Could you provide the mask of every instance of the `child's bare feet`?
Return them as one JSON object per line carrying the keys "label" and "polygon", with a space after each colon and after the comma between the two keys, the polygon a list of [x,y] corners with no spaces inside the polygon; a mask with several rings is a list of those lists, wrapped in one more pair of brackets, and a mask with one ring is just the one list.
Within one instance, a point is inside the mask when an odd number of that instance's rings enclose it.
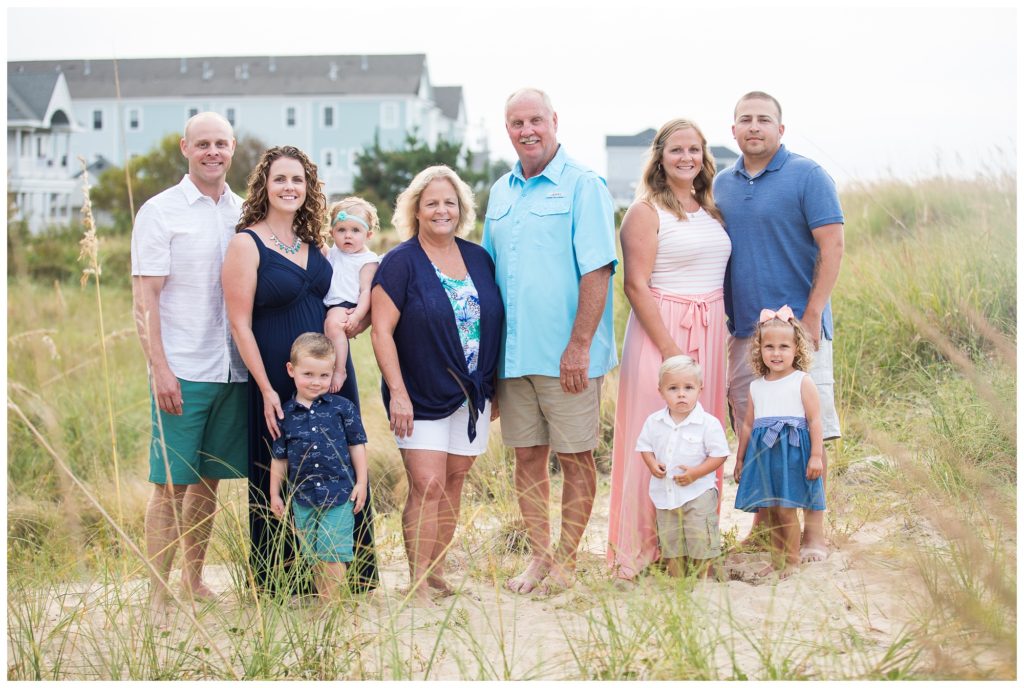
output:
{"label": "child's bare feet", "polygon": [[762,578],[770,575],[776,570],[773,564],[767,563],[765,567],[758,571],[757,571],[756,575]]}
{"label": "child's bare feet", "polygon": [[828,554],[828,548],[825,544],[817,545],[807,544],[800,547],[800,559],[801,563],[821,562],[827,558]]}
{"label": "child's bare feet", "polygon": [[328,391],[333,394],[338,392],[342,387],[346,378],[346,372],[343,367],[340,371],[336,370],[332,376]]}
{"label": "child's bare feet", "polygon": [[511,591],[520,594],[527,594],[535,590],[551,568],[550,562],[534,557],[523,572],[507,581],[505,587]]}
{"label": "child's bare feet", "polygon": [[798,564],[791,564],[793,565],[788,565],[779,571],[779,580],[783,580],[789,577],[798,572],[800,568]]}

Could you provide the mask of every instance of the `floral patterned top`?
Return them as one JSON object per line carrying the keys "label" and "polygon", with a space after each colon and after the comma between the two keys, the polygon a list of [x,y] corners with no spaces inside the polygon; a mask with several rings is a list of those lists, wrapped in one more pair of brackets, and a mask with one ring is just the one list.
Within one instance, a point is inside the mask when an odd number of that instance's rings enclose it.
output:
{"label": "floral patterned top", "polygon": [[448,297],[453,309],[460,340],[466,360],[468,371],[471,375],[476,369],[478,364],[480,344],[480,303],[477,290],[468,272],[465,280],[458,280],[443,274],[435,264],[434,269]]}

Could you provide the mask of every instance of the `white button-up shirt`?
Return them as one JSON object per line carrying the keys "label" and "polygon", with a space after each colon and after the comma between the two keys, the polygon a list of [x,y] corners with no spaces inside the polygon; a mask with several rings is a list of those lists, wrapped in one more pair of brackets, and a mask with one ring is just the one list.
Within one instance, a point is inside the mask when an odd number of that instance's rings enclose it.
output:
{"label": "white button-up shirt", "polygon": [[196,382],[241,382],[247,380],[247,371],[231,337],[221,282],[221,268],[228,243],[234,235],[243,200],[226,188],[218,202],[202,194],[186,174],[179,184],[149,199],[140,209],[136,217],[131,240],[132,276],[166,276],[160,299],[160,322],[163,346],[169,367],[178,378]]}
{"label": "white button-up shirt", "polygon": [[698,497],[706,491],[716,486],[715,473],[710,473],[685,486],[677,485],[672,476],[683,474],[679,467],[697,467],[709,457],[728,457],[729,448],[723,428],[717,418],[705,412],[699,402],[685,420],[677,424],[672,418],[667,407],[650,415],[645,422],[634,449],[639,452],[652,452],[659,463],[666,465],[667,472],[664,478],[651,477],[649,491],[651,499],[657,509],[675,509]]}

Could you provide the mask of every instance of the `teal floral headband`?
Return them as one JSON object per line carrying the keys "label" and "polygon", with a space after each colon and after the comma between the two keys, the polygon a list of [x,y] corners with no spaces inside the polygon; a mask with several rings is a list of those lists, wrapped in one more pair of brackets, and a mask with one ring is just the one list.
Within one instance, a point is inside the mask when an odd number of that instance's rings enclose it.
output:
{"label": "teal floral headband", "polygon": [[371,231],[367,221],[357,215],[348,214],[343,210],[339,212],[334,220],[334,224],[348,220],[351,220],[363,225],[367,231]]}

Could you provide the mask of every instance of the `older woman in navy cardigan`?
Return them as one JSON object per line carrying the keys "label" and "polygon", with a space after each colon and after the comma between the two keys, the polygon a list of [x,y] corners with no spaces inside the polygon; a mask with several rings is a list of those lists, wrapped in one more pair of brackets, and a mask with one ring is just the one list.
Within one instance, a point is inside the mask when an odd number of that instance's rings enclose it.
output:
{"label": "older woman in navy cardigan", "polygon": [[490,422],[498,415],[493,400],[504,313],[491,259],[480,246],[457,237],[475,223],[473,193],[454,171],[445,166],[433,166],[420,172],[398,198],[393,223],[402,235],[410,237],[385,255],[374,277],[371,294],[372,344],[382,375],[382,394],[396,441],[401,452],[410,487],[403,514],[403,534],[410,567],[410,597],[417,605],[434,606],[433,596],[453,594],[444,576],[444,558],[456,529],[464,480],[475,458],[486,449]]}

